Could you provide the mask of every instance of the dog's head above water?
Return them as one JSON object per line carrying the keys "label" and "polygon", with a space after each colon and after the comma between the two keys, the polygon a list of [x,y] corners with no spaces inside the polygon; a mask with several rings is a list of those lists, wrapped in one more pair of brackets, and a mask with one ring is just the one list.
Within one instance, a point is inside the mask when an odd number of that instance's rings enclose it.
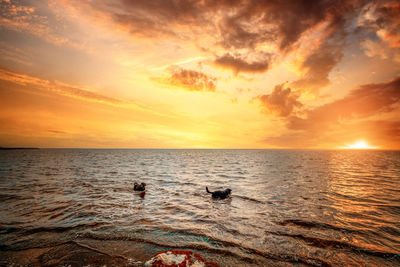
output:
{"label": "dog's head above water", "polygon": [[145,189],[146,183],[142,182],[143,183],[139,184],[135,182],[134,185],[134,191],[145,191]]}
{"label": "dog's head above water", "polygon": [[232,191],[232,190],[228,188],[223,191],[216,191],[212,192],[208,190],[208,187],[206,187],[206,191],[211,194],[212,194],[212,198],[215,199],[224,199],[230,196]]}

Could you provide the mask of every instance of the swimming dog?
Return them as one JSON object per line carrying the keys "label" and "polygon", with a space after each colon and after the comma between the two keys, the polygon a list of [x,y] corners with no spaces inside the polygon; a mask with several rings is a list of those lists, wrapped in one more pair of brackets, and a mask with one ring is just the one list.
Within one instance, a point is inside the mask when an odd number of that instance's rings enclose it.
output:
{"label": "swimming dog", "polygon": [[143,183],[143,182],[140,184],[139,184],[135,182],[134,185],[134,191],[145,191],[145,189],[146,183]]}
{"label": "swimming dog", "polygon": [[223,191],[216,191],[212,192],[208,190],[208,187],[206,187],[206,189],[207,193],[208,193],[212,194],[212,198],[215,199],[224,199],[230,196],[232,190],[231,189],[227,189]]}

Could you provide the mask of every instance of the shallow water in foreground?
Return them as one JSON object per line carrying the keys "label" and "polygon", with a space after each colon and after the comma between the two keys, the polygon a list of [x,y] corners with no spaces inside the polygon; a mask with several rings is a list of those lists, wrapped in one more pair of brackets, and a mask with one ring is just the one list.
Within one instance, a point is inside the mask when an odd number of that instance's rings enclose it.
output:
{"label": "shallow water in foreground", "polygon": [[[120,259],[126,260],[124,264],[137,266],[158,252],[167,249],[189,249],[199,253],[204,258],[224,266],[285,266],[289,265],[336,266],[348,265],[361,266],[400,266],[400,151],[313,151],[291,150],[124,150],[40,149],[0,151],[0,259],[0,265],[9,265],[15,261],[27,266],[34,256],[49,250],[63,258],[81,248],[112,257],[111,265],[121,265]],[[212,190],[232,188],[232,197],[224,200],[212,200],[205,190],[206,185]],[[141,196],[132,190],[134,181],[147,183],[145,196]],[[50,264],[49,257],[43,254],[37,264]]]}

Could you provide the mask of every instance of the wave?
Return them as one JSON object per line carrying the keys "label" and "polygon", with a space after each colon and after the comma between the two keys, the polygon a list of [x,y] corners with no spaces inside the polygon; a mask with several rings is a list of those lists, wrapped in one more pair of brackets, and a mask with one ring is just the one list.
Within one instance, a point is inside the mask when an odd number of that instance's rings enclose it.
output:
{"label": "wave", "polygon": [[109,225],[108,223],[96,222],[92,222],[94,223],[87,223],[79,224],[71,226],[53,226],[43,227],[29,228],[10,226],[1,226],[0,229],[0,233],[3,234],[7,234],[15,232],[19,232],[24,235],[30,235],[38,233],[49,232],[65,232],[78,229],[83,229],[81,228],[87,229],[94,228],[102,226]]}
{"label": "wave", "polygon": [[254,198],[251,198],[246,196],[236,195],[235,193],[234,197],[237,198],[247,201],[253,202],[259,204],[265,204],[265,202]]}
{"label": "wave", "polygon": [[[130,241],[144,243],[149,245],[171,249],[178,249],[187,250],[189,249],[201,251],[219,255],[226,257],[227,256],[233,257],[245,262],[258,264],[256,256],[269,260],[298,264],[305,264],[309,266],[331,266],[330,264],[322,259],[303,256],[296,254],[275,254],[265,251],[261,251],[257,249],[243,246],[239,244],[232,242],[214,239],[210,237],[205,237],[209,240],[208,244],[220,244],[216,246],[197,244],[181,244],[163,243],[159,241],[151,240],[141,237],[109,237],[94,235],[92,233],[88,233],[83,236],[85,239],[89,239],[105,241],[117,240]],[[183,231],[175,230],[174,233],[188,233],[187,231]],[[196,235],[199,236],[204,237],[206,236]]]}
{"label": "wave", "polygon": [[283,226],[289,226],[287,225],[293,226],[297,226],[309,229],[314,228],[323,229],[334,230],[338,231],[351,233],[353,232],[357,232],[357,230],[341,227],[330,224],[318,222],[300,220],[298,219],[292,219],[288,220],[280,221],[274,223]]}
{"label": "wave", "polygon": [[[13,157],[1,157],[0,168],[11,170],[6,173],[2,172],[0,182],[0,244],[10,249],[41,245],[45,246],[69,239],[83,241],[84,237],[114,240],[141,240],[154,243],[157,248],[172,245],[188,249],[197,247],[229,258],[230,254],[258,266],[281,260],[277,265],[301,264],[306,265],[339,265],[347,259],[351,262],[362,262],[368,265],[389,265],[393,262],[385,258],[397,260],[399,239],[398,222],[400,218],[399,178],[400,164],[398,154],[385,154],[393,163],[387,171],[371,165],[371,161],[382,167],[387,160],[380,161],[380,155],[373,153],[367,155],[336,152],[248,150],[123,150],[42,150],[34,152],[15,152]],[[212,190],[228,188],[233,190],[232,197],[224,201],[213,201],[205,191],[206,184]],[[144,197],[134,193],[131,184],[140,177],[149,185]]]}
{"label": "wave", "polygon": [[304,242],[309,245],[320,248],[326,249],[337,250],[341,250],[345,249],[357,254],[361,253],[367,255],[378,257],[386,259],[396,259],[400,258],[400,253],[392,252],[388,251],[384,251],[362,247],[343,241],[334,240],[326,239],[315,237],[308,236],[301,234],[293,234],[281,232],[279,231],[275,232],[269,231],[265,232],[272,235],[283,236],[288,237],[300,240]]}

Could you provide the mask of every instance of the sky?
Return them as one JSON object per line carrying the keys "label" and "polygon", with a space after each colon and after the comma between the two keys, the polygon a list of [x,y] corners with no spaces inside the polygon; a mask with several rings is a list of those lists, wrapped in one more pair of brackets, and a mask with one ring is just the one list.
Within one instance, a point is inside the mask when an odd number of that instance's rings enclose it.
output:
{"label": "sky", "polygon": [[323,0],[220,0],[74,0],[22,1],[0,0],[0,147],[142,148],[263,148],[316,149],[358,148],[400,149],[400,5],[399,1]]}

